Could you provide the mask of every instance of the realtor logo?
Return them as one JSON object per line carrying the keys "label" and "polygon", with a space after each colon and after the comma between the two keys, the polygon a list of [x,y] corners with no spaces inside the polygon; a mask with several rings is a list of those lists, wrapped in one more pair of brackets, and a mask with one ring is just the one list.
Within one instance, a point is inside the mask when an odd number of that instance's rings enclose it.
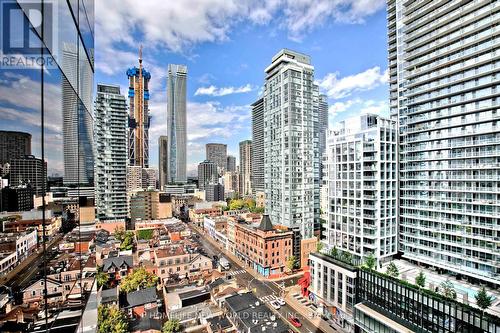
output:
{"label": "realtor logo", "polygon": [[[57,66],[51,54],[57,55],[57,12],[57,5],[54,1],[18,0],[20,1],[8,0],[3,0],[0,7],[0,15],[2,22],[0,37],[1,53],[0,68],[30,68],[53,67]],[[42,29],[43,31],[43,44],[41,41]]]}

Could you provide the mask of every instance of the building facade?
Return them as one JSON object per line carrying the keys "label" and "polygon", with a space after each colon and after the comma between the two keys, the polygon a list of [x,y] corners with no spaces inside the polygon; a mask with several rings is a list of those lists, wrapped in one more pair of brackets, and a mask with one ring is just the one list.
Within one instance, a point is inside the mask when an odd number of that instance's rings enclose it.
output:
{"label": "building facade", "polygon": [[327,151],[328,159],[328,173],[327,177],[328,193],[328,221],[325,234],[326,238],[325,246],[330,249],[334,247],[349,252],[360,259],[372,254],[379,261],[386,261],[396,254],[398,249],[397,238],[398,234],[397,221],[397,128],[395,122],[376,115],[369,114],[347,119],[339,123],[338,129],[330,132]]}
{"label": "building facade", "polygon": [[218,175],[217,166],[214,162],[209,160],[205,160],[198,165],[198,187],[202,190],[204,190],[208,184],[216,184],[218,181]]}
{"label": "building facade", "polygon": [[28,185],[32,187],[35,195],[40,196],[47,191],[47,162],[35,157],[32,155],[28,155],[21,158],[11,159],[10,162],[10,186],[13,187]]}
{"label": "building facade", "polygon": [[317,130],[319,142],[318,144],[319,146],[320,170],[319,176],[321,181],[323,179],[326,172],[324,169],[323,161],[322,157],[326,150],[326,139],[329,123],[328,103],[328,99],[326,95],[320,93],[318,101],[318,115]]}
{"label": "building facade", "polygon": [[129,165],[134,166],[139,166],[145,168],[149,168],[149,131],[151,118],[149,114],[149,90],[148,85],[152,75],[143,67],[142,60],[142,45],[139,51],[139,67],[133,67],[128,69],[126,73],[129,81],[129,88],[128,92],[129,104],[129,153]]}
{"label": "building facade", "polygon": [[236,171],[236,157],[231,155],[228,155],[227,158],[227,166],[225,171],[232,172]]}
{"label": "building facade", "polygon": [[0,165],[5,165],[3,164],[9,163],[10,159],[14,159],[21,158],[27,155],[31,155],[31,141],[32,135],[28,133],[21,132],[0,130]]}
{"label": "building facade", "polygon": [[227,145],[218,143],[207,143],[206,146],[206,160],[214,162],[217,166],[220,175],[227,167]]}
{"label": "building facade", "polygon": [[224,185],[220,184],[209,184],[205,186],[205,200],[209,202],[218,201],[224,201],[225,199],[225,189]]}
{"label": "building facade", "polygon": [[251,105],[252,111],[252,166],[251,177],[252,189],[255,193],[260,192],[264,192],[264,98],[260,98]]}
{"label": "building facade", "polygon": [[[91,112],[84,105],[92,105],[93,83],[93,77],[92,68],[84,66],[79,68],[78,59],[78,46],[74,43],[63,43],[62,56],[62,66],[66,75],[62,77],[61,83],[62,87],[63,145],[64,171],[64,184],[69,185],[81,184],[93,186],[94,180],[94,153],[93,120]],[[79,93],[79,95],[71,83],[72,80],[77,81]],[[67,78],[71,75],[71,79]]]}
{"label": "building facade", "polygon": [[169,161],[168,160],[168,137],[163,135],[159,137],[158,142],[159,153],[158,154],[159,165],[158,169],[159,173],[159,189],[162,190],[164,185],[168,184],[167,180],[168,166]]}
{"label": "building facade", "polygon": [[252,140],[246,140],[239,143],[240,165],[240,196],[247,196],[252,194],[251,174],[252,170]]}
{"label": "building facade", "polygon": [[97,93],[95,105],[95,132],[96,154],[95,178],[96,182],[96,198],[97,218],[102,221],[107,220],[121,220],[127,218],[127,159],[128,155],[127,148],[127,109],[125,96],[121,95],[119,86],[99,84],[97,87]]}
{"label": "building facade", "polygon": [[496,31],[496,23],[500,13],[500,3],[485,1],[460,3],[450,2],[411,2],[388,0],[388,30],[390,102],[391,116],[399,122],[400,141],[399,200],[400,249],[408,259],[495,284],[500,284],[499,228],[500,210],[498,194],[500,179],[498,164],[500,133],[498,125],[498,82],[496,52],[500,43]]}
{"label": "building facade", "polygon": [[186,100],[187,78],[187,67],[183,65],[178,65],[170,64],[168,67],[167,90],[167,151],[166,158],[168,162],[167,175],[167,183],[184,183],[187,181],[186,168],[186,158],[187,140],[186,133],[187,129],[186,114]]}
{"label": "building facade", "polygon": [[234,223],[235,245],[236,255],[244,261],[248,265],[254,269],[260,274],[266,277],[279,274],[286,272],[286,259],[292,255],[292,251],[293,233],[285,228],[277,228],[273,226],[269,216],[264,215],[258,227],[252,226],[245,223]]}
{"label": "building facade", "polygon": [[314,138],[314,130],[317,117],[314,113],[313,96],[314,69],[309,56],[289,50],[283,49],[273,57],[272,62],[265,70],[266,76],[264,94],[264,168],[266,211],[272,220],[278,221],[286,226],[299,228],[303,238],[309,238],[313,236],[315,223],[319,221],[319,182],[315,177],[319,175],[319,167],[317,142]]}

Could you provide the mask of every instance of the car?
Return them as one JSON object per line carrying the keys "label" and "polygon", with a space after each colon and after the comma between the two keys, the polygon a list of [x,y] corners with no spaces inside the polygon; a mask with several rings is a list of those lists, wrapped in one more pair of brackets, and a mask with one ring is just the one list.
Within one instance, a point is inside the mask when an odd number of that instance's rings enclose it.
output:
{"label": "car", "polygon": [[298,318],[292,316],[292,317],[289,318],[290,323],[295,327],[300,328],[302,325]]}
{"label": "car", "polygon": [[281,306],[280,305],[276,300],[270,302],[269,303],[274,309],[279,310]]}
{"label": "car", "polygon": [[286,304],[286,303],[283,298],[277,298],[276,300],[280,305],[281,306],[285,306]]}

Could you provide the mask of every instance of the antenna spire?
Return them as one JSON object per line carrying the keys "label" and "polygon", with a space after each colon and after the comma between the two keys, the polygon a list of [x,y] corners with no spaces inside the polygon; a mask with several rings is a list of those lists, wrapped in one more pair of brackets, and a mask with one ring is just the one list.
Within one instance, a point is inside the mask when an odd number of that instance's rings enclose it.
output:
{"label": "antenna spire", "polygon": [[142,63],[142,45],[141,43],[139,50],[139,62]]}

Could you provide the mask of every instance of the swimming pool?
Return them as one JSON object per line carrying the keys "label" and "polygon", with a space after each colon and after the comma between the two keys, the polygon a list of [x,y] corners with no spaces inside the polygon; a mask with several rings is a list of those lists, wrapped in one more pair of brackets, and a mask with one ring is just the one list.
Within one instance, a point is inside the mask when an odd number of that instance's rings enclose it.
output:
{"label": "swimming pool", "polygon": [[[450,280],[453,284],[454,287],[458,295],[458,293],[462,294],[466,293],[468,296],[469,301],[474,300],[475,300],[475,295],[477,294],[477,290],[470,288],[465,285],[463,285],[458,282]],[[442,282],[443,281],[436,280],[428,277],[428,281],[439,287]],[[487,293],[492,296],[492,300],[496,300],[496,296],[490,293]]]}

